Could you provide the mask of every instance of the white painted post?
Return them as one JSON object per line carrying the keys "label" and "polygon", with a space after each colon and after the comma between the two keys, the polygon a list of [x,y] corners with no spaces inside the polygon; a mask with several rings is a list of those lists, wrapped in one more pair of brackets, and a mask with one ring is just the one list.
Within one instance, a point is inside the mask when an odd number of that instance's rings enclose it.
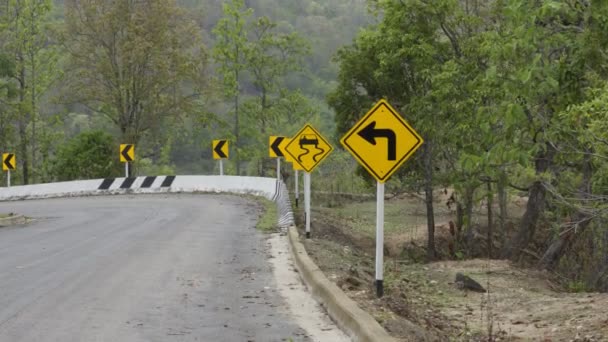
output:
{"label": "white painted post", "polygon": [[125,176],[126,178],[129,177],[129,162],[125,162]]}
{"label": "white painted post", "polygon": [[298,207],[299,197],[299,182],[298,178],[299,172],[298,170],[295,170],[295,200],[296,208]]}
{"label": "white painted post", "polygon": [[223,176],[223,159],[220,159],[219,162],[220,176]]}
{"label": "white painted post", "polygon": [[275,158],[277,159],[277,180],[280,181],[281,179],[281,173],[280,175],[281,170],[281,166],[280,157]]}
{"label": "white painted post", "polygon": [[11,169],[7,170],[7,187],[9,187],[10,189],[11,185],[11,174],[10,170]]}
{"label": "white painted post", "polygon": [[383,241],[384,217],[384,183],[377,182],[377,208],[376,231],[376,252],[375,275],[375,280],[377,296],[379,298],[383,296],[383,261],[384,245]]}
{"label": "white painted post", "polygon": [[306,227],[306,238],[310,238],[311,214],[311,208],[310,210],[311,202],[311,180],[310,173],[306,172],[305,171],[304,184],[305,209]]}

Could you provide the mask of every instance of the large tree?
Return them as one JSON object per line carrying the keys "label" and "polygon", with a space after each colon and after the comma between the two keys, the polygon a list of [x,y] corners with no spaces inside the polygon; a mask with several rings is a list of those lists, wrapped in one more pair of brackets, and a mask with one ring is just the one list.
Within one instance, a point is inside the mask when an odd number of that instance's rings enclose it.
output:
{"label": "large tree", "polygon": [[218,22],[213,31],[216,40],[213,52],[213,57],[218,65],[218,72],[222,81],[224,95],[233,101],[234,119],[233,131],[234,139],[233,149],[235,157],[236,171],[237,175],[240,175],[240,155],[239,151],[240,147],[240,98],[242,87],[241,85],[244,72],[246,68],[246,47],[248,39],[247,32],[248,20],[253,15],[253,10],[245,6],[244,0],[231,0],[230,2],[223,4],[223,16]]}
{"label": "large tree", "polygon": [[52,0],[6,0],[1,3],[2,10],[2,46],[15,70],[10,74],[17,89],[16,101],[13,101],[11,110],[15,113],[16,124],[19,139],[18,148],[18,157],[23,184],[28,184],[31,180],[31,167],[36,168],[37,156],[37,125],[39,121],[39,110],[38,105],[40,98],[47,90],[56,73],[57,53],[49,35],[49,16],[52,6]]}
{"label": "large tree", "polygon": [[66,72],[69,94],[72,102],[85,104],[92,110],[103,114],[114,123],[121,133],[121,142],[138,143],[146,132],[161,129],[164,125],[180,115],[194,111],[193,107],[201,97],[205,86],[205,70],[207,55],[198,29],[173,0],[68,0],[65,4],[66,25],[63,34],[63,41],[70,57]]}

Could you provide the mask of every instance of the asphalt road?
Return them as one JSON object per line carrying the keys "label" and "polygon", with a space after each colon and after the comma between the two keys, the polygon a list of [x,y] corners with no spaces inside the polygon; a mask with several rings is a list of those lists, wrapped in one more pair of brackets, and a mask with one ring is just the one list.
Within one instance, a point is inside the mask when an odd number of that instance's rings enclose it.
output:
{"label": "asphalt road", "polygon": [[306,331],[295,322],[278,291],[266,251],[266,238],[254,228],[258,211],[250,201],[236,197],[220,195],[142,195],[59,199],[0,203],[0,212],[15,212],[34,218],[33,222],[25,226],[0,228],[0,341],[288,341],[308,341]]}

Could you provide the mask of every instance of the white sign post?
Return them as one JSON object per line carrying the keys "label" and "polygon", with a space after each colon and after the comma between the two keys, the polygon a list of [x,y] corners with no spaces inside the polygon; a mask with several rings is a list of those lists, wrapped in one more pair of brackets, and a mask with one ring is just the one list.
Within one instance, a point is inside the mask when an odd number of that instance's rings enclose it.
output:
{"label": "white sign post", "polygon": [[7,187],[9,187],[10,189],[11,185],[11,175],[10,168],[7,172]]}
{"label": "white sign post", "polygon": [[129,162],[125,162],[125,178],[128,178],[129,176]]}
{"label": "white sign post", "polygon": [[281,164],[280,159],[282,158],[278,157],[276,158],[277,162],[277,180],[279,181],[281,180],[281,176],[280,171],[281,173]]}
{"label": "white sign post", "polygon": [[306,238],[310,238],[311,215],[311,208],[310,210],[311,202],[311,176],[309,172],[305,172],[304,177],[304,188],[305,206],[305,210],[306,232]]}
{"label": "white sign post", "polygon": [[220,176],[223,176],[223,159],[220,159],[219,162],[219,166]]}
{"label": "white sign post", "polygon": [[299,172],[298,170],[295,170],[295,202],[296,208],[298,207],[299,197],[299,182],[298,178]]}
{"label": "white sign post", "polygon": [[384,238],[384,183],[377,181],[377,201],[376,208],[377,212],[376,225],[376,250],[375,273],[375,283],[376,287],[377,297],[383,297],[383,256],[384,248],[383,244]]}

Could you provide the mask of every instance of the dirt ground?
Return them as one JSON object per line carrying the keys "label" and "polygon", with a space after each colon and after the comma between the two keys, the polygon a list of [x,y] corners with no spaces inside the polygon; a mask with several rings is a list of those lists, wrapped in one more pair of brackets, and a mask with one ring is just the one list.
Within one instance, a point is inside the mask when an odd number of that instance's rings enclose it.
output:
{"label": "dirt ground", "polygon": [[[441,341],[608,341],[608,294],[564,292],[553,280],[556,276],[535,270],[518,267],[506,261],[477,259],[460,261],[442,261],[423,264],[426,235],[424,212],[416,197],[404,197],[386,201],[385,264],[384,274],[385,296],[379,299],[375,297],[374,282],[374,247],[375,201],[347,203],[335,208],[324,208],[322,201],[313,202],[312,239],[306,240],[305,245],[310,255],[329,278],[339,286],[365,310],[371,313],[390,334],[402,341],[418,341],[423,339]],[[454,280],[457,271],[470,276],[487,289],[488,293],[465,292],[455,287]],[[447,233],[446,223],[438,225],[438,245]],[[449,209],[439,208],[438,217],[445,222],[450,218]],[[303,217],[301,211],[296,218]]]}

